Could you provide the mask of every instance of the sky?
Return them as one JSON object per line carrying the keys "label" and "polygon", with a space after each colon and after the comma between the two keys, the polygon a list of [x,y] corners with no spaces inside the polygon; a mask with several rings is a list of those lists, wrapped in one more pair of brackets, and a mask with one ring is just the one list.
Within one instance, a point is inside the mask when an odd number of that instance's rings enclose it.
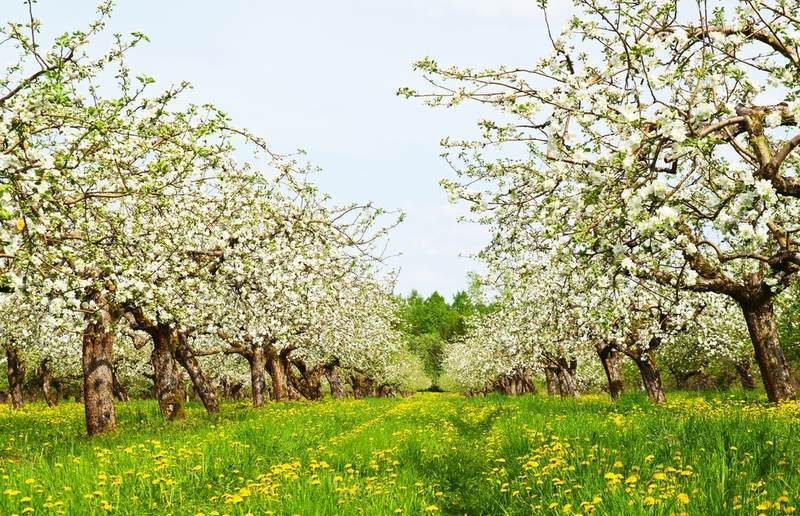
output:
{"label": "sky", "polygon": [[[224,0],[117,0],[110,32],[142,31],[152,42],[134,50],[129,60],[134,72],[153,76],[163,88],[185,79],[192,82],[191,101],[212,103],[228,112],[236,123],[267,139],[272,149],[282,154],[304,148],[310,161],[322,169],[314,181],[338,203],[371,201],[386,209],[399,209],[406,213],[405,221],[392,234],[389,245],[389,266],[400,270],[396,291],[405,294],[415,289],[426,295],[436,290],[448,297],[467,286],[467,272],[483,268],[467,256],[478,251],[488,240],[488,232],[480,226],[456,222],[465,207],[450,205],[438,181],[454,175],[441,156],[441,138],[477,136],[476,121],[489,113],[476,106],[436,110],[394,94],[400,86],[425,87],[411,64],[428,55],[440,63],[464,66],[529,65],[549,49],[544,20],[534,0]],[[93,16],[95,0],[38,0],[35,14],[44,24],[44,36],[82,27]],[[568,14],[559,0],[560,11],[549,12],[554,25],[561,25]],[[14,4],[12,17],[23,14],[23,0],[0,0],[5,5]]]}

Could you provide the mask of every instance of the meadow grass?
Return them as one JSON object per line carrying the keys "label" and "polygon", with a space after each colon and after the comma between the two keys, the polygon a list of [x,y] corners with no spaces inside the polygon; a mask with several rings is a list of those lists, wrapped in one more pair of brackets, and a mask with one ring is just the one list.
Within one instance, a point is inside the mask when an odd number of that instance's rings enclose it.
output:
{"label": "meadow grass", "polygon": [[566,514],[786,514],[800,504],[800,409],[796,405],[768,406],[759,395],[670,393],[668,405],[654,408],[639,394],[627,395],[615,405],[599,394],[569,401],[541,396],[466,398],[451,394],[420,394],[409,398],[277,403],[256,410],[239,403],[224,404],[220,415],[206,415],[199,406],[190,406],[185,422],[163,423],[154,402],[137,401],[118,405],[121,430],[99,438],[84,437],[82,405],[68,402],[54,409],[35,404],[18,411],[0,406],[0,514],[225,514]]}

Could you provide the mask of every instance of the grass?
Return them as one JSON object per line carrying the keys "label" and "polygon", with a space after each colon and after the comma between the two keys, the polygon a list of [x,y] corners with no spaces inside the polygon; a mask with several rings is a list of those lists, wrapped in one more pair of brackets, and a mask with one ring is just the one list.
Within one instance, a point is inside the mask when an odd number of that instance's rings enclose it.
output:
{"label": "grass", "polygon": [[122,431],[92,440],[83,436],[82,405],[67,403],[53,410],[36,404],[17,412],[0,406],[0,514],[197,514],[367,514],[590,514],[786,514],[800,506],[800,437],[797,405],[771,407],[755,396],[671,393],[668,405],[654,408],[639,394],[628,395],[615,405],[602,396],[587,396],[579,400],[561,400],[542,396],[465,398],[449,394],[421,394],[410,398],[282,403],[255,410],[241,404],[225,404],[220,415],[212,416],[191,405],[186,422],[167,424],[160,419],[155,402],[129,402],[118,406]]}

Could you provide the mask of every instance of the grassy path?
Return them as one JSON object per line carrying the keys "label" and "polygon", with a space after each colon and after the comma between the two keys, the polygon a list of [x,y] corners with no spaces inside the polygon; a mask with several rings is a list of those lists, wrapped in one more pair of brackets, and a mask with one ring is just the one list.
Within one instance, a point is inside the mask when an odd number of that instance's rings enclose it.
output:
{"label": "grassy path", "polygon": [[466,399],[455,395],[420,395],[406,399],[272,404],[257,411],[240,404],[226,404],[219,416],[210,416],[193,406],[185,423],[167,424],[161,421],[154,402],[120,404],[122,432],[96,439],[82,437],[82,406],[68,403],[54,410],[34,405],[19,413],[0,407],[0,514],[48,513],[75,514],[333,514],[589,514],[788,514],[800,503],[800,422],[797,406],[768,407],[757,399],[703,397],[675,394],[666,407],[651,407],[638,396],[628,396],[615,406],[599,396],[570,401],[542,397]]}

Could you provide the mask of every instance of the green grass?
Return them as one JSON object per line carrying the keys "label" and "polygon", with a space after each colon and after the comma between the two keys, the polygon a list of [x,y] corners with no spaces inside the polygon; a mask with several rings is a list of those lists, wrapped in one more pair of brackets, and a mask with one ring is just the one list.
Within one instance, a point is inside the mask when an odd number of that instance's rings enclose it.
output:
{"label": "green grass", "polygon": [[71,402],[52,410],[35,404],[19,412],[0,407],[0,514],[23,514],[26,507],[40,513],[87,514],[229,514],[413,514],[562,514],[566,513],[627,514],[783,514],[800,504],[800,431],[797,405],[770,407],[754,396],[671,393],[668,405],[654,408],[640,395],[625,396],[616,406],[600,395],[576,400],[551,399],[543,396],[466,398],[447,394],[423,394],[408,398],[272,404],[256,411],[243,404],[225,404],[220,415],[212,416],[191,405],[186,422],[167,424],[160,419],[155,402],[131,402],[118,405],[121,431],[101,438],[84,438],[82,406]]}

